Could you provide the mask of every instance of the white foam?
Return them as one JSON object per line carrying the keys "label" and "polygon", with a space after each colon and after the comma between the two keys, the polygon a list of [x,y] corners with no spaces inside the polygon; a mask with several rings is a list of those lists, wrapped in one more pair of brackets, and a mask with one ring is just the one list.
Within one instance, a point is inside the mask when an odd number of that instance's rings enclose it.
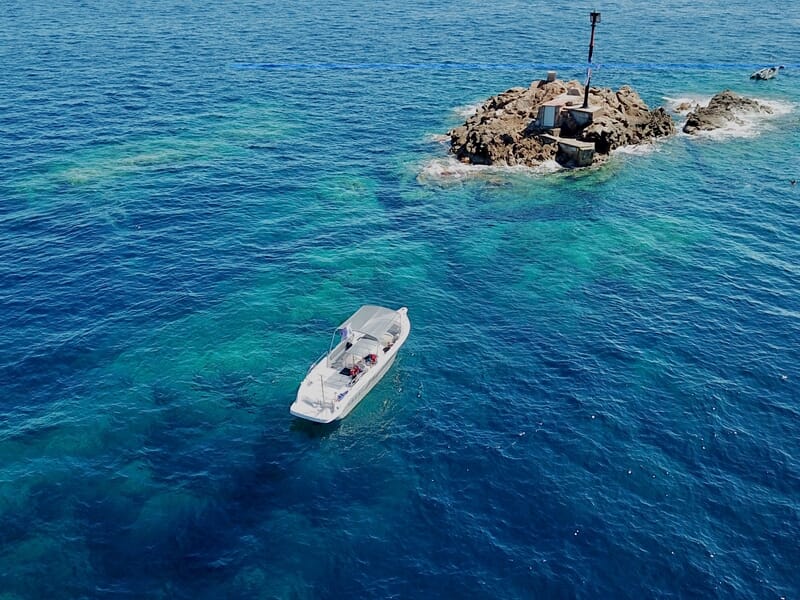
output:
{"label": "white foam", "polygon": [[[758,110],[742,110],[734,113],[734,118],[724,126],[710,131],[699,131],[692,135],[714,140],[721,140],[735,138],[746,138],[755,137],[774,126],[777,121],[782,117],[793,112],[798,107],[795,103],[757,98],[751,98],[760,104],[769,108],[773,112],[769,113]],[[691,95],[677,98],[665,97],[666,108],[675,114],[685,117],[699,106],[707,106],[713,96]],[[685,124],[685,120],[678,124],[677,129],[681,132]]]}
{"label": "white foam", "polygon": [[[722,140],[736,138],[750,138],[755,137],[775,127],[776,121],[795,110],[793,104],[788,102],[757,99],[755,100],[761,104],[771,109],[773,113],[768,113],[758,110],[736,111],[733,119],[724,126],[714,130],[697,132],[696,135],[713,140]],[[682,130],[683,123],[679,126]]]}
{"label": "white foam", "polygon": [[523,166],[475,165],[462,163],[452,156],[441,158],[434,158],[423,165],[419,171],[417,178],[420,183],[453,183],[468,179],[493,178],[499,175],[509,175],[538,176],[563,170],[561,166],[553,160],[547,161],[535,167]]}
{"label": "white foam", "polygon": [[[743,119],[735,121],[730,121],[725,125],[716,129],[707,131],[705,130],[700,130],[693,133],[694,137],[704,138],[717,141],[736,138],[752,138],[757,136],[761,131],[759,123],[754,120],[746,119],[748,120]],[[679,127],[683,129],[683,123]]]}
{"label": "white foam", "polygon": [[450,136],[447,134],[435,133],[432,133],[425,135],[425,141],[429,142],[442,144],[450,142]]}
{"label": "white foam", "polygon": [[792,102],[761,99],[757,99],[757,101],[769,107],[773,112],[772,117],[781,117],[794,112],[797,108],[799,104]]}
{"label": "white foam", "polygon": [[657,149],[655,143],[646,143],[644,144],[640,144],[623,146],[615,149],[611,152],[612,155],[616,154],[640,156],[652,154]]}
{"label": "white foam", "polygon": [[481,106],[482,106],[483,102],[479,102],[477,103],[468,105],[460,106],[453,108],[454,112],[462,118],[466,119],[477,113]]}
{"label": "white foam", "polygon": [[712,96],[689,95],[675,98],[664,96],[666,110],[678,115],[686,115],[700,106],[706,106],[710,101]]}

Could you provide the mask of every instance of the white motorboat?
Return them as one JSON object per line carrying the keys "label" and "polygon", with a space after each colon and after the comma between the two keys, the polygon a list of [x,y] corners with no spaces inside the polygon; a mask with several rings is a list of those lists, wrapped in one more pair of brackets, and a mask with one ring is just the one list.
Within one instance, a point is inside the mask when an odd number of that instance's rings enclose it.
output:
{"label": "white motorboat", "polygon": [[784,69],[784,66],[780,65],[780,66],[765,67],[751,74],[750,78],[757,80],[766,80],[774,78],[778,74],[779,70]]}
{"label": "white motorboat", "polygon": [[388,370],[394,361],[400,348],[406,340],[410,331],[410,324],[406,307],[395,310],[373,305],[364,305],[334,331],[329,350],[311,366],[298,390],[296,398],[290,408],[290,413],[297,417],[321,423],[329,423],[346,417],[377,383]]}

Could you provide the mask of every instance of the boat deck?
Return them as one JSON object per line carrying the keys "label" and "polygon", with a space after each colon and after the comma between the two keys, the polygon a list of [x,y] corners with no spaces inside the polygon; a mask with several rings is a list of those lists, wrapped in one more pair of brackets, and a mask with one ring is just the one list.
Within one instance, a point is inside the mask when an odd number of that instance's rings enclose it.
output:
{"label": "boat deck", "polygon": [[293,415],[314,421],[326,423],[344,417],[372,388],[392,364],[399,348],[407,337],[410,326],[405,308],[395,311],[367,305],[361,309],[336,331],[344,338],[322,359],[312,366],[298,390],[296,399],[290,410]]}

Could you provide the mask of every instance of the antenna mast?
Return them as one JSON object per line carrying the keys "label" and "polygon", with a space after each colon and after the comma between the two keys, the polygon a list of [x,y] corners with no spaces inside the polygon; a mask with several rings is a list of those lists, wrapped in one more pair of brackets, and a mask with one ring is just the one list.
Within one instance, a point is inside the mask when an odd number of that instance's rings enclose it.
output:
{"label": "antenna mast", "polygon": [[594,43],[595,28],[597,23],[601,21],[601,12],[590,12],[591,24],[591,35],[590,39],[588,59],[587,74],[585,86],[584,101],[582,108],[588,108],[588,98],[592,72],[592,67],[591,69]]}

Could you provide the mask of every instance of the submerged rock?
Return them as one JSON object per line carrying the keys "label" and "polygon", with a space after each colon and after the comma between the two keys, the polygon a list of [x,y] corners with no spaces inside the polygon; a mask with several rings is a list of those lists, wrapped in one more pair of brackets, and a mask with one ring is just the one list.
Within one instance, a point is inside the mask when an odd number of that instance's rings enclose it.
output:
{"label": "submerged rock", "polygon": [[[490,98],[462,125],[450,131],[451,151],[462,162],[487,165],[518,165],[535,166],[547,160],[556,159],[563,163],[565,159],[559,152],[559,144],[554,142],[554,137],[581,142],[593,142],[595,149],[593,162],[601,161],[614,149],[622,146],[645,143],[674,133],[675,125],[669,114],[661,108],[652,111],[632,88],[625,86],[616,92],[610,89],[589,88],[589,106],[599,108],[589,124],[577,123],[570,110],[580,108],[583,103],[583,86],[576,81],[564,82],[556,79],[552,81],[534,81],[529,88],[513,88]],[[557,127],[544,128],[536,122],[540,106],[551,101],[560,102],[563,106]]]}
{"label": "submerged rock", "polygon": [[773,114],[771,108],[754,100],[740,96],[729,90],[718,93],[712,98],[707,106],[699,106],[689,113],[683,129],[684,133],[693,134],[702,131],[710,131],[727,125],[731,123],[743,123],[737,115],[743,113],[758,113]]}

